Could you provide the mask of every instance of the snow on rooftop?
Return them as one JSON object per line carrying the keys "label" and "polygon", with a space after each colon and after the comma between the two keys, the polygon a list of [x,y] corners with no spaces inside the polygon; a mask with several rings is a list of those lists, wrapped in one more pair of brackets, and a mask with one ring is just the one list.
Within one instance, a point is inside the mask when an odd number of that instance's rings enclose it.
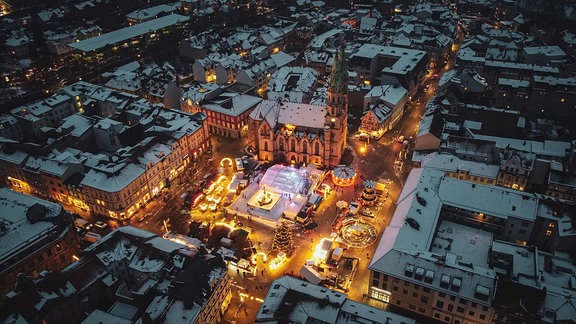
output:
{"label": "snow on rooftop", "polygon": [[479,184],[453,178],[444,178],[441,182],[438,191],[438,196],[442,199],[443,203],[454,207],[458,207],[492,216],[506,219],[512,217],[525,220],[535,221],[538,203],[538,199],[534,194],[526,193],[506,188]]}
{"label": "snow on rooftop", "polygon": [[[423,283],[428,283],[436,289],[444,288],[448,291],[449,285],[444,287],[440,286],[440,281],[447,278],[452,285],[457,284],[459,289],[451,290],[450,294],[457,294],[484,304],[489,304],[495,287],[495,273],[486,266],[487,255],[486,243],[491,240],[491,235],[481,231],[467,228],[448,222],[437,225],[444,200],[450,199],[446,187],[453,187],[446,183],[454,179],[444,177],[444,171],[427,168],[412,169],[398,200],[396,209],[390,222],[382,236],[369,266],[371,270],[390,274],[411,281],[426,279]],[[477,288],[489,293],[488,300],[483,300],[476,297]],[[422,275],[421,279],[414,278],[412,272],[408,275],[407,267]],[[462,204],[472,209],[467,203],[473,196]],[[460,190],[454,189],[455,194],[460,194]],[[461,244],[453,250],[452,245]],[[476,244],[481,247],[474,250]]]}
{"label": "snow on rooftop", "polygon": [[[0,221],[6,228],[0,237],[0,264],[12,257],[12,253],[19,253],[28,246],[47,237],[55,231],[57,227],[50,219],[58,215],[62,212],[62,206],[42,199],[27,195],[5,188],[0,188]],[[40,205],[46,208],[46,213],[38,222],[31,223],[26,216],[30,209],[35,205]]]}
{"label": "snow on rooftop", "polygon": [[471,161],[462,160],[456,156],[446,153],[441,153],[437,154],[430,154],[422,160],[422,166],[450,172],[456,172],[459,170],[464,170],[468,171],[470,175],[479,176],[486,178],[496,179],[499,171],[499,165],[483,163]]}
{"label": "snow on rooftop", "polygon": [[471,263],[477,266],[488,268],[487,258],[493,239],[492,233],[475,228],[447,221],[442,221],[439,226],[431,248],[431,252],[439,255],[443,255],[449,252],[458,256],[461,261],[465,263]]}
{"label": "snow on rooftop", "polygon": [[408,91],[404,87],[400,86],[388,85],[383,85],[379,86],[374,86],[363,98],[371,98],[376,97],[380,100],[387,104],[387,106],[392,107],[397,105],[408,95]]}
{"label": "snow on rooftop", "polygon": [[325,43],[326,43],[328,39],[331,39],[344,32],[343,30],[338,28],[334,28],[334,29],[328,31],[322,34],[315,36],[310,42],[308,46],[309,48],[318,49],[325,47]]}
{"label": "snow on rooftop", "polygon": [[163,322],[168,323],[193,323],[204,307],[196,303],[192,303],[191,307],[186,307],[182,301],[178,300],[174,300],[170,306],[166,311],[163,318]]}
{"label": "snow on rooftop", "polygon": [[[287,314],[285,319],[292,322],[304,323],[312,319],[321,319],[321,321],[328,323],[336,323],[339,309],[346,299],[346,295],[342,293],[310,283],[304,281],[290,276],[285,276],[273,281],[264,301],[257,314],[257,318],[261,320],[274,318],[276,312],[280,309],[286,310]],[[296,299],[293,306],[287,305],[285,299],[290,291],[299,293],[309,297]]]}
{"label": "snow on rooftop", "polygon": [[178,4],[163,4],[152,7],[143,9],[136,10],[126,15],[126,17],[130,19],[141,20],[145,20],[158,15],[162,13],[168,13],[174,11],[178,9]]}
{"label": "snow on rooftop", "polygon": [[75,137],[80,137],[90,130],[94,122],[89,118],[81,114],[75,114],[69,116],[62,119],[62,124],[57,129],[57,131],[64,132],[68,129],[71,129],[70,134]]}
{"label": "snow on rooftop", "polygon": [[383,68],[382,72],[403,75],[409,72],[426,56],[426,52],[420,50],[416,50],[398,47],[385,46],[372,44],[363,44],[358,50],[357,52],[352,55],[351,59],[352,61],[354,56],[372,59],[378,56],[382,56],[390,58],[396,58],[396,61],[391,65]]}
{"label": "snow on rooftop", "polygon": [[[507,242],[495,240],[491,244],[492,253],[494,253],[498,256],[506,255],[511,257],[511,262],[510,264],[511,270],[510,277],[517,278],[519,274],[529,277],[535,278],[537,269],[535,267],[535,256],[529,247],[519,245]],[[497,272],[499,272],[508,275],[507,269],[502,269],[495,267]],[[524,282],[532,286],[535,282],[533,279],[528,282]],[[522,281],[522,279],[518,278]]]}
{"label": "snow on rooftop", "polygon": [[177,250],[179,250],[186,247],[184,244],[175,242],[161,237],[155,237],[148,240],[146,244],[150,244],[153,248],[167,253],[171,253]]}
{"label": "snow on rooftop", "polygon": [[107,192],[113,193],[118,192],[128,186],[146,172],[145,167],[131,163],[118,163],[112,162],[104,169],[98,164],[99,169],[96,169],[96,166],[88,171],[81,183],[81,185],[98,189]]}
{"label": "snow on rooftop", "polygon": [[[132,305],[124,302],[118,301],[116,301],[108,310],[109,313],[126,319],[130,319],[134,320],[139,311],[139,309],[136,305]],[[106,323],[116,323],[114,322],[103,322]]]}
{"label": "snow on rooftop", "polygon": [[24,162],[29,156],[29,154],[23,151],[17,150],[17,149],[11,152],[7,150],[0,150],[0,159],[11,163],[15,165],[22,165]]}
{"label": "snow on rooftop", "polygon": [[84,52],[89,52],[103,48],[109,45],[113,45],[123,41],[167,27],[190,19],[189,17],[176,14],[171,14],[152,20],[131,26],[119,29],[111,32],[70,44],[70,46]]}
{"label": "snow on rooftop", "polygon": [[222,97],[229,95],[232,97],[221,102],[217,102],[218,98],[214,98],[213,102],[204,104],[203,106],[205,109],[215,111],[224,114],[232,116],[238,116],[253,107],[254,107],[262,101],[262,98],[255,96],[244,94],[237,94],[226,93],[219,95]]}
{"label": "snow on rooftop", "polygon": [[125,324],[129,324],[133,322],[129,319],[116,315],[97,309],[93,310],[82,322],[82,324],[99,324],[104,323]]}

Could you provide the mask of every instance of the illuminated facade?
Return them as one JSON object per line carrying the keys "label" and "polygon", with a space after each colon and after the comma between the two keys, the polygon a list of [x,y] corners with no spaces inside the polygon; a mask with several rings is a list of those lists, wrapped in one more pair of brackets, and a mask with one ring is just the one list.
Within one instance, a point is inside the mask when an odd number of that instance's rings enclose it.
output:
{"label": "illuminated facade", "polygon": [[[555,211],[540,196],[508,188],[446,176],[446,162],[451,160],[449,156],[439,155],[436,160],[423,163],[424,167],[412,170],[401,193],[393,216],[383,234],[369,266],[370,274],[367,295],[372,298],[445,323],[508,323],[511,318],[529,319],[562,316],[559,312],[569,298],[573,304],[574,298],[568,294],[559,299],[567,279],[552,279],[560,274],[552,265],[563,263],[567,269],[566,276],[570,276],[575,269],[568,259],[553,261],[553,250],[572,251],[572,246],[561,240],[561,221],[553,221]],[[482,164],[470,164],[469,171],[479,174],[475,168]],[[496,174],[498,167],[492,167],[485,174]],[[523,293],[512,292],[507,287],[511,287]],[[523,304],[527,299],[535,302]],[[550,313],[541,312],[546,307]],[[541,252],[544,247],[550,251]]]}
{"label": "illuminated facade", "polygon": [[346,146],[348,106],[348,73],[346,67],[346,61],[343,48],[334,60],[333,67],[328,88],[327,107],[320,106],[265,100],[254,111],[251,115],[250,130],[251,142],[255,145],[259,160],[272,161],[276,159],[284,160],[290,163],[313,163],[320,166],[331,167],[339,165],[343,153]]}
{"label": "illuminated facade", "polygon": [[[80,98],[94,102],[86,109],[106,118],[83,114],[65,115],[61,117],[60,126],[54,125],[59,141],[47,141],[53,144],[45,144],[50,134],[41,139],[29,138],[39,143],[25,145],[17,141],[5,141],[0,147],[0,175],[6,186],[18,191],[52,199],[85,211],[89,211],[120,220],[129,218],[155,196],[196,159],[210,149],[210,137],[204,123],[206,117],[203,113],[191,114],[182,111],[163,109],[139,99],[136,103],[133,96],[86,83],[76,83],[56,95],[59,101],[75,103]],[[123,131],[136,124],[140,124],[143,130],[132,141],[132,145],[122,145]],[[46,106],[43,114],[35,117],[42,124],[49,118]],[[125,123],[119,122],[115,116],[121,111],[126,118]],[[22,121],[18,127],[24,127],[27,123]],[[100,96],[87,98],[87,94]],[[22,112],[18,110],[11,115]]]}
{"label": "illuminated facade", "polygon": [[192,113],[201,112],[207,115],[206,126],[210,133],[230,138],[239,138],[246,134],[248,128],[249,116],[252,111],[263,99],[250,95],[227,91],[222,88],[217,88],[210,84],[206,84],[199,87],[193,87],[184,93],[181,99],[181,110]]}
{"label": "illuminated facade", "polygon": [[165,49],[166,45],[179,39],[184,37],[187,32],[190,21],[189,17],[176,14],[171,14],[165,16],[106,33],[101,35],[70,44],[69,46],[74,48],[73,55],[88,67],[97,67],[117,65],[137,59],[148,54],[148,53]]}

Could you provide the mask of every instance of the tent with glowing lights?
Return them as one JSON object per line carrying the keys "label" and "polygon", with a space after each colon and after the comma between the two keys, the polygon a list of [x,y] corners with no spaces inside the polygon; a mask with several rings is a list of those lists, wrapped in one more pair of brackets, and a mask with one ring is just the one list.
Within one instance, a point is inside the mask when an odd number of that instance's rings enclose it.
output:
{"label": "tent with glowing lights", "polygon": [[335,185],[340,186],[350,186],[354,184],[356,179],[357,175],[356,171],[351,167],[343,165],[339,165],[332,172],[332,179]]}
{"label": "tent with glowing lights", "polygon": [[260,187],[276,192],[280,194],[287,193],[291,194],[306,193],[308,181],[306,177],[299,172],[299,170],[289,166],[275,165],[268,169],[260,181]]}

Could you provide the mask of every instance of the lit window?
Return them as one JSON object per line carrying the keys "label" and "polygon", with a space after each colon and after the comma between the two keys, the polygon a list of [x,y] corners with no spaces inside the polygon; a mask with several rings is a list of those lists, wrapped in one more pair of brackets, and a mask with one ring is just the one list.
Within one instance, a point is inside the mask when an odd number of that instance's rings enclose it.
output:
{"label": "lit window", "polygon": [[554,222],[550,222],[549,224],[549,228],[554,228],[555,226]]}
{"label": "lit window", "polygon": [[546,232],[546,236],[551,236],[552,232],[551,230],[547,230]]}

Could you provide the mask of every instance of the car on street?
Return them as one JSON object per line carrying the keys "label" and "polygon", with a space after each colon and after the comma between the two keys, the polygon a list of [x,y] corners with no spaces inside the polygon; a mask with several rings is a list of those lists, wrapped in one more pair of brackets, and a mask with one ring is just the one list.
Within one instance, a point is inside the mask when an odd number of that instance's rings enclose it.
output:
{"label": "car on street", "polygon": [[104,229],[109,225],[104,222],[102,221],[97,221],[95,224],[95,226],[101,229]]}
{"label": "car on street", "polygon": [[362,215],[365,216],[370,217],[374,217],[374,213],[371,210],[367,209],[363,209],[362,211]]}
{"label": "car on street", "polygon": [[403,143],[405,140],[405,136],[401,135],[400,135],[397,140],[398,140],[399,143]]}
{"label": "car on street", "polygon": [[149,217],[153,215],[150,213],[148,213],[146,214],[145,215],[140,217],[137,221],[140,222],[142,222]]}

